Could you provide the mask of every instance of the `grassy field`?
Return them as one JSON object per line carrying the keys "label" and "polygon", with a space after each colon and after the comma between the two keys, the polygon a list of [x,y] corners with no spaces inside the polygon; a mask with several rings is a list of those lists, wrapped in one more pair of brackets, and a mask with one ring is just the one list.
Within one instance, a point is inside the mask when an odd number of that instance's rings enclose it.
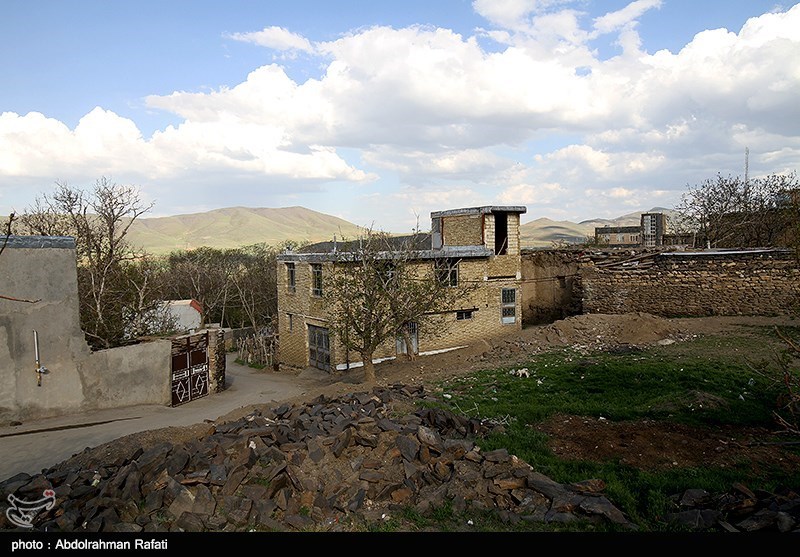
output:
{"label": "grassy field", "polygon": [[[786,388],[776,381],[782,374],[775,358],[784,346],[770,330],[754,328],[739,335],[700,338],[667,346],[585,354],[564,349],[535,356],[526,365],[531,377],[523,381],[508,373],[512,368],[489,369],[440,384],[438,388],[450,411],[502,423],[504,428],[479,442],[484,451],[503,447],[559,483],[569,483],[597,477],[605,481],[607,497],[644,531],[671,530],[660,518],[669,510],[670,497],[692,487],[714,492],[726,492],[736,481],[755,489],[773,490],[781,486],[800,487],[800,470],[788,473],[779,469],[755,470],[746,464],[722,467],[709,466],[679,467],[663,471],[647,471],[616,461],[566,460],[557,456],[548,448],[548,438],[534,427],[555,415],[567,414],[619,422],[642,420],[682,424],[693,427],[754,426],[776,429],[773,415],[778,397]],[[480,517],[458,517],[458,521],[473,520],[479,529],[492,530],[501,529],[552,530],[551,526],[527,524],[523,526],[500,525],[488,515]],[[406,519],[418,522],[421,528],[430,527],[432,519],[439,530],[448,529],[448,522],[456,519],[448,508],[440,509],[438,520],[410,515]],[[717,404],[702,406],[690,402],[699,392]],[[570,526],[570,530],[594,529],[591,525]],[[798,339],[800,330],[785,331]]]}

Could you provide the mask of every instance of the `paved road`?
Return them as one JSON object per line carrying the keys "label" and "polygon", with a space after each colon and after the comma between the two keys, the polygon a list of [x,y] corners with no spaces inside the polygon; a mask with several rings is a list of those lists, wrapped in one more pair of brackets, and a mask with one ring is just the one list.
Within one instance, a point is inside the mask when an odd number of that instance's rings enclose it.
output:
{"label": "paved road", "polygon": [[226,366],[226,390],[177,407],[154,405],[143,405],[84,413],[35,421],[17,426],[0,428],[0,481],[22,472],[34,474],[61,462],[88,447],[93,447],[133,433],[173,426],[179,427],[197,424],[207,420],[213,421],[237,409],[255,404],[264,404],[284,400],[303,394],[310,384],[319,384],[325,373],[307,370],[298,375],[259,371],[233,363],[234,355],[228,355]]}

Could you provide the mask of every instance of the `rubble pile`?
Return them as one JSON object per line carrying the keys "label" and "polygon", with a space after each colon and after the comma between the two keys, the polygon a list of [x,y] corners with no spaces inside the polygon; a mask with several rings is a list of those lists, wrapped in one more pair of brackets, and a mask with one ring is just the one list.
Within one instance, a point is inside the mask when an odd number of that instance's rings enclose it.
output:
{"label": "rubble pile", "polygon": [[[73,458],[36,475],[20,473],[0,483],[0,491],[14,496],[9,501],[54,501],[29,516],[33,530],[56,532],[357,531],[373,529],[412,510],[423,515],[449,506],[453,513],[490,511],[507,524],[525,522],[558,525],[584,520],[621,531],[638,529],[604,494],[605,482],[593,478],[572,484],[559,484],[504,449],[483,451],[474,441],[500,425],[434,408],[417,409],[421,400],[436,401],[422,386],[390,385],[334,398],[322,395],[308,402],[260,408],[239,419],[210,425],[206,433],[186,442],[161,443],[151,447],[132,449],[130,454],[110,454],[104,461]],[[674,510],[662,519],[680,529],[732,531],[800,531],[800,496],[793,492],[780,493],[752,492],[739,484],[729,493],[718,496],[691,489],[674,498]],[[25,529],[11,522],[7,513],[0,516],[0,529]],[[403,530],[403,522],[395,521],[392,528]],[[75,457],[94,455],[88,448]]]}
{"label": "rubble pile", "polygon": [[[468,510],[494,510],[502,520],[564,523],[579,520],[604,521],[626,529],[635,527],[602,493],[604,484],[596,479],[564,486],[539,473],[504,449],[484,452],[473,440],[495,426],[439,409],[424,409],[398,416],[397,407],[427,396],[423,388],[394,385],[332,399],[321,395],[310,402],[259,409],[236,421],[211,425],[206,435],[182,444],[165,443],[113,457],[113,461],[81,466],[62,463],[37,475],[18,474],[0,484],[3,493],[11,493],[19,500],[36,500],[46,492],[55,496],[55,504],[34,518],[34,530],[76,532],[241,531],[329,531],[363,529],[386,520],[410,508],[422,513],[449,505],[456,513]],[[2,528],[13,528],[4,515]]]}

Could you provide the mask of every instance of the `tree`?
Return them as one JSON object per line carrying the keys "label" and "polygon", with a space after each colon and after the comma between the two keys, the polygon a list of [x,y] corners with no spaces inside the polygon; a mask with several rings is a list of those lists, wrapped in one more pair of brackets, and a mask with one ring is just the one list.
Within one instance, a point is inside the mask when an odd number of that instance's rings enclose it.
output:
{"label": "tree", "polygon": [[800,186],[794,172],[785,175],[773,174],[761,178],[743,179],[738,177],[717,175],[716,179],[709,179],[697,186],[689,186],[676,209],[680,219],[696,232],[707,247],[759,247],[786,245],[791,225],[797,218],[788,207],[787,201]]}
{"label": "tree", "polygon": [[237,249],[240,258],[239,263],[230,275],[230,281],[235,291],[242,315],[256,331],[270,324],[277,311],[277,287],[276,264],[277,250],[262,244],[257,244]]}
{"label": "tree", "polygon": [[125,339],[132,339],[174,331],[177,327],[177,319],[162,298],[162,293],[166,290],[167,278],[166,267],[163,261],[150,255],[146,255],[135,261],[126,263],[122,265],[120,276],[125,278],[124,300],[122,311],[125,318]]}
{"label": "tree", "polygon": [[270,324],[277,311],[276,257],[281,248],[258,244],[223,250],[207,247],[202,247],[189,251],[174,251],[165,259],[170,282],[165,292],[172,299],[196,299],[201,305],[203,323],[218,322],[224,326],[261,328]]}
{"label": "tree", "polygon": [[107,348],[125,343],[129,339],[127,321],[132,317],[124,309],[126,305],[126,293],[130,292],[124,265],[133,262],[142,255],[128,243],[126,236],[134,221],[152,208],[153,204],[143,204],[136,186],[115,184],[104,177],[97,180],[91,191],[56,182],[57,188],[51,196],[42,195],[18,220],[28,234],[75,236],[76,244],[81,324],[88,341],[93,348]]}
{"label": "tree", "polygon": [[[12,233],[13,224],[16,217],[15,213],[13,211],[7,218],[6,222],[3,227],[2,240],[0,240],[0,256],[5,250]],[[41,300],[29,300],[0,294],[0,299],[3,299],[11,301],[27,303],[36,303]]]}
{"label": "tree", "polygon": [[432,261],[419,258],[420,251],[415,242],[418,235],[399,240],[369,228],[361,239],[349,243],[347,250],[338,252],[332,265],[332,271],[326,278],[323,291],[328,307],[329,328],[342,347],[360,354],[364,367],[364,381],[375,382],[373,354],[384,343],[403,336],[410,352],[411,345],[408,330],[409,323],[416,323],[419,333],[435,334],[436,330],[441,330],[442,311],[450,308],[473,287],[462,282],[455,288],[449,280],[444,280],[443,270],[452,270],[451,263],[443,258]]}

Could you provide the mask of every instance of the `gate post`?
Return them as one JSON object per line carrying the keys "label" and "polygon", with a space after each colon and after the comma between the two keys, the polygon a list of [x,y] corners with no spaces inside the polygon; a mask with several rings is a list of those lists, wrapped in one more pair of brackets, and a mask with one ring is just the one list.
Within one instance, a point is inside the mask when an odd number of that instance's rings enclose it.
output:
{"label": "gate post", "polygon": [[209,352],[209,390],[215,393],[221,392],[225,389],[226,375],[226,356],[225,333],[224,329],[208,330]]}

